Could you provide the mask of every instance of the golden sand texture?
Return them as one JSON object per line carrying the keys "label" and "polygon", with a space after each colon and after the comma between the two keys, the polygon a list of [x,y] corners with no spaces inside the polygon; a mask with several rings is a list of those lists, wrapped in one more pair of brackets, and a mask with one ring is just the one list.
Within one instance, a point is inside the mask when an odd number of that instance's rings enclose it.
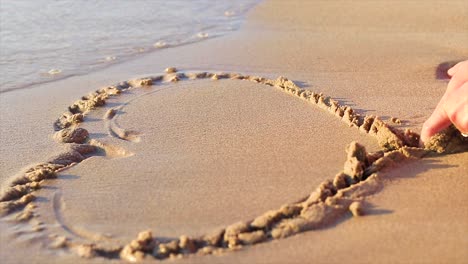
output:
{"label": "golden sand texture", "polygon": [[[359,115],[349,106],[343,105],[329,97],[308,90],[302,89],[289,79],[281,77],[274,80],[256,76],[251,76],[234,73],[212,73],[208,72],[192,73],[179,72],[173,67],[168,67],[167,74],[127,81],[92,92],[72,104],[54,123],[56,140],[65,146],[64,152],[52,157],[46,162],[31,167],[12,179],[12,183],[0,194],[0,214],[7,215],[17,211],[16,221],[24,221],[36,217],[33,212],[34,191],[41,188],[43,180],[55,178],[57,172],[65,170],[93,155],[104,152],[110,154],[119,152],[122,156],[131,155],[101,143],[95,139],[90,138],[88,131],[79,127],[89,112],[104,105],[109,97],[118,95],[127,90],[156,85],[159,83],[209,78],[215,80],[224,79],[243,80],[274,87],[323,109],[353,127],[374,137],[382,148],[380,152],[368,153],[363,145],[353,141],[346,149],[347,157],[342,171],[337,174],[333,180],[324,181],[307,197],[298,202],[284,205],[278,209],[269,211],[250,221],[238,222],[216,232],[198,237],[189,237],[184,235],[171,241],[161,241],[149,231],[142,231],[136,239],[127,244],[109,249],[95,243],[85,244],[61,237],[54,238],[52,243],[60,248],[68,248],[85,258],[99,256],[109,258],[119,257],[129,261],[137,261],[149,256],[159,259],[176,258],[195,253],[204,255],[236,250],[241,247],[287,237],[297,233],[329,226],[340,220],[349,213],[357,217],[366,213],[361,200],[382,189],[380,171],[406,161],[419,159],[434,151],[438,153],[466,151],[467,146],[457,130],[452,129],[436,136],[426,148],[419,148],[419,135],[409,130],[402,131],[387,124],[377,117]],[[112,123],[118,109],[112,109],[106,112],[104,119],[108,122],[109,130],[114,136],[124,140],[134,141],[137,137],[135,133],[120,128]]]}
{"label": "golden sand texture", "polygon": [[[352,106],[358,113],[378,116],[387,123],[389,117],[401,118],[402,126],[418,131],[443,94],[449,80],[444,70],[450,66],[437,67],[445,62],[467,60],[468,35],[466,33],[467,1],[336,1],[278,0],[263,1],[249,13],[243,29],[227,36],[176,48],[159,50],[136,59],[82,76],[36,86],[33,88],[0,94],[2,158],[0,161],[2,184],[6,184],[6,177],[13,175],[18,169],[40,160],[57,150],[58,145],[47,137],[51,134],[50,124],[68,105],[95,87],[102,87],[117,80],[130,79],[143,73],[158,71],[171,63],[186,69],[222,69],[223,71],[242,71],[272,77],[269,75],[284,75],[302,82],[299,84],[332,96],[343,105]],[[346,221],[351,213],[335,226],[307,233],[222,256],[191,257],[182,261],[187,263],[371,263],[377,260],[384,263],[466,263],[468,208],[466,202],[468,153],[429,157],[379,173],[384,189],[377,194],[366,198],[363,204],[365,216]],[[216,228],[224,228],[237,220],[250,220],[273,208],[278,209],[282,203],[296,201],[296,195],[309,193],[323,178],[332,178],[344,166],[317,167],[318,173],[307,170],[310,175],[270,174],[272,186],[285,182],[284,178],[294,184],[277,190],[279,192],[266,207],[261,205],[272,193],[269,189],[259,189],[256,195],[236,198],[235,211],[244,203],[251,210],[246,213],[221,210],[217,213],[209,209],[209,218],[223,218],[222,221],[195,222],[183,231],[168,231],[159,219],[168,219],[164,212],[188,209],[183,205],[192,194],[204,201],[203,192],[215,192],[211,186],[197,186],[201,189],[194,192],[189,187],[171,191],[170,204],[180,204],[180,207],[160,210],[156,203],[135,229],[127,226],[136,220],[126,216],[139,210],[148,210],[147,206],[113,214],[112,221],[99,225],[101,219],[95,213],[119,211],[122,204],[105,203],[106,208],[99,207],[94,210],[85,206],[102,205],[115,193],[121,199],[131,198],[135,202],[143,189],[137,180],[134,186],[125,186],[125,192],[119,192],[120,185],[109,166],[99,167],[101,156],[88,159],[78,166],[58,174],[58,180],[44,180],[42,189],[34,193],[38,198],[26,206],[35,216],[26,222],[15,223],[15,212],[0,220],[0,258],[7,263],[50,263],[53,259],[64,263],[89,263],[66,253],[74,252],[83,256],[91,256],[93,251],[118,261],[121,248],[133,239],[127,232],[136,234],[150,226],[158,240],[168,236],[176,239],[181,232],[197,238],[200,234],[212,234],[213,241],[223,237],[205,230],[215,222]],[[48,219],[51,193],[63,189],[70,224],[100,226],[114,223],[121,226],[109,229],[112,234],[124,236],[118,250],[57,230],[60,235],[53,234],[56,223],[53,216]],[[284,161],[298,169],[316,164],[327,158],[345,161],[345,153],[341,151],[357,132],[334,127],[337,120],[318,118],[308,122],[314,122],[310,127],[323,125],[314,121],[334,122],[321,129],[335,151],[327,152],[326,147],[307,151],[316,159],[308,163],[294,164],[293,146]],[[144,151],[143,142],[138,145],[113,138],[102,139],[108,150],[100,149],[94,155],[133,155],[111,144],[119,141],[118,147],[131,146]],[[91,140],[101,140],[92,128],[100,122],[86,122],[78,126],[89,130]],[[205,204],[208,207],[220,208],[232,203],[233,197]],[[142,112],[147,117],[154,108],[133,107],[132,118]],[[285,137],[275,143],[282,145],[295,143],[299,153],[301,139],[295,138],[294,142]],[[83,115],[69,113],[62,117],[63,120],[84,119]],[[212,85],[203,82],[209,89],[226,84],[231,88],[236,82],[221,82]],[[369,163],[382,157],[383,150],[368,155]],[[98,118],[104,114],[98,107],[87,120]],[[63,248],[49,250],[47,244],[57,238],[57,245]],[[310,148],[324,143],[321,134],[317,136],[318,144],[309,144]],[[132,159],[150,160],[151,156],[141,157],[136,152]],[[172,227],[179,227],[183,221],[178,215]],[[236,102],[242,100],[243,94],[231,94]],[[82,243],[76,249],[68,246],[70,241]],[[217,248],[204,247],[203,252],[218,252]],[[106,108],[111,108],[115,98],[108,98]],[[86,198],[102,199],[103,204],[85,200]],[[298,119],[305,114],[303,109],[296,112]],[[283,120],[272,122],[274,126],[281,126]],[[91,262],[108,262],[107,259],[94,259]],[[141,92],[153,89],[152,86],[142,87]],[[135,171],[140,175],[146,167],[140,167]],[[188,120],[187,129],[197,126]],[[365,245],[365,250],[356,250],[357,245]],[[279,170],[283,163],[276,164],[272,169]],[[147,147],[159,155],[158,148]],[[197,106],[205,101],[193,102],[192,106]],[[153,125],[135,123],[153,129]],[[231,188],[249,186],[249,182]],[[176,88],[189,86],[186,81]],[[367,201],[378,208],[368,208]],[[165,191],[165,185],[154,188]],[[306,106],[306,101],[294,103]],[[366,141],[366,147],[376,149]],[[257,168],[259,178],[263,168]],[[225,188],[226,194],[232,194],[229,188]],[[28,232],[45,228],[43,232]],[[221,168],[223,164],[217,164],[212,167]],[[109,162],[115,164],[125,159]],[[93,170],[91,177],[85,173]],[[182,179],[174,184],[184,184]],[[249,110],[255,109],[255,105],[249,106]],[[299,123],[296,118],[290,124]],[[159,218],[152,223],[151,217]],[[343,141],[342,134],[348,135]]]}

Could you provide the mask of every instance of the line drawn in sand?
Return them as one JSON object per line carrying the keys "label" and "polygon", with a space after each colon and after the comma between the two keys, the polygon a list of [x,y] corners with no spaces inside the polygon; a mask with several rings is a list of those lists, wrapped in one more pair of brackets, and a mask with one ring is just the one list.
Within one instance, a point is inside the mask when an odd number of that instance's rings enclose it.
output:
{"label": "line drawn in sand", "polygon": [[86,230],[82,228],[75,227],[72,225],[67,223],[62,213],[65,208],[65,203],[63,199],[62,195],[60,191],[56,191],[53,195],[53,199],[52,199],[54,214],[55,218],[62,228],[64,230],[70,234],[74,236],[86,239],[92,241],[105,241],[111,239],[111,236],[92,232]]}
{"label": "line drawn in sand", "polygon": [[105,125],[107,129],[110,136],[115,137],[120,139],[137,143],[141,141],[140,133],[136,131],[132,130],[128,130],[120,127],[117,121],[118,116],[122,110],[122,109],[128,102],[123,105],[116,108],[110,109],[107,111],[103,118],[105,121]]}

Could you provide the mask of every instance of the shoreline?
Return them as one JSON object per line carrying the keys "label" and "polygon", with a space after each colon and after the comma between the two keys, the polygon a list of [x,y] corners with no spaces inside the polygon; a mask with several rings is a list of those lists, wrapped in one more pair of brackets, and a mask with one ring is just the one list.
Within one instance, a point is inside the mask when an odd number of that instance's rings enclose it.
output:
{"label": "shoreline", "polygon": [[201,39],[197,41],[196,40],[181,44],[164,47],[160,48],[156,48],[142,52],[140,52],[136,55],[129,56],[116,62],[111,62],[103,65],[97,68],[90,72],[86,73],[79,73],[62,76],[55,76],[51,75],[49,80],[40,81],[33,83],[22,85],[0,90],[0,94],[27,89],[32,89],[35,87],[37,87],[60,81],[64,81],[69,78],[78,77],[83,77],[89,75],[94,72],[98,72],[103,71],[110,67],[121,67],[125,64],[136,60],[141,59],[140,57],[151,55],[155,53],[164,49],[176,49],[180,47],[190,45],[212,39],[221,38],[225,35],[220,35],[218,36],[211,36]]}
{"label": "shoreline", "polygon": [[[301,102],[292,102],[289,97],[267,91],[248,93],[247,84],[238,85],[222,80],[211,82],[174,84],[153,96],[145,93],[118,122],[123,126],[141,133],[141,143],[107,138],[100,121],[104,112],[100,110],[83,126],[100,139],[137,154],[127,160],[139,170],[125,170],[125,160],[108,161],[103,157],[93,157],[59,176],[59,181],[46,181],[48,188],[37,193],[44,199],[35,210],[40,213],[46,232],[64,232],[52,225],[55,216],[48,211],[48,200],[59,190],[66,207],[62,214],[73,226],[99,233],[106,230],[121,238],[136,236],[134,229],[153,227],[156,235],[166,222],[165,236],[180,235],[179,230],[196,231],[183,221],[192,217],[200,219],[199,229],[233,223],[237,220],[246,220],[298,198],[297,193],[306,194],[320,182],[331,177],[320,164],[328,164],[336,174],[345,159],[342,151],[350,138],[374,141],[364,135],[347,134],[351,128],[336,124],[326,116],[322,117],[323,109],[304,110]],[[397,128],[418,131],[443,91],[447,81],[434,78],[438,65],[444,62],[463,59],[463,46],[467,37],[457,33],[450,23],[457,23],[457,19],[445,21],[452,34],[420,24],[417,18],[402,15],[390,34],[384,22],[357,36],[339,29],[343,21],[339,19],[331,26],[320,25],[320,18],[327,19],[324,10],[336,10],[338,4],[319,2],[314,5],[302,0],[287,4],[274,0],[262,2],[250,12],[243,28],[229,35],[178,48],[170,49],[84,76],[77,76],[25,90],[2,93],[2,153],[2,184],[20,168],[39,161],[49,154],[60,150],[52,138],[54,121],[70,103],[92,90],[125,80],[160,72],[169,64],[185,70],[195,69],[236,72],[273,78],[281,75],[288,76],[302,88],[323,92],[342,105],[351,105],[360,115],[379,115],[386,121],[396,116],[404,122]],[[335,261],[366,262],[377,259],[393,262],[449,260],[460,264],[467,256],[461,249],[466,246],[467,211],[463,201],[466,188],[467,152],[460,154],[436,157],[400,166],[384,172],[384,191],[365,197],[364,202],[370,206],[366,216],[348,220],[328,228],[304,233],[273,243],[269,242],[219,256],[195,257],[182,260],[188,262],[237,262],[331,260]],[[17,260],[22,248],[38,237],[30,233],[26,235],[14,234],[20,238],[15,249],[5,245],[17,239],[1,235],[2,255],[10,251],[14,253],[4,259]],[[374,18],[373,11],[382,8],[383,2],[349,8],[348,19],[353,17],[353,10],[363,12],[362,19],[354,19],[351,28],[363,27]],[[154,201],[143,202],[150,209],[128,208],[122,212],[111,196],[125,197],[136,206],[143,201],[145,192],[152,193]],[[131,228],[123,223],[110,230],[105,222],[129,213],[141,219]],[[443,17],[445,13],[465,12],[461,0],[429,14]],[[233,167],[227,165],[232,155],[246,156],[256,161],[254,167],[245,160]],[[35,245],[31,250],[39,255],[37,261],[49,259],[54,250],[42,250]],[[229,196],[227,200],[220,196],[214,201],[202,194],[216,192],[220,185]],[[236,123],[226,117],[236,117],[255,134],[233,130]],[[141,165],[146,162],[153,164],[147,169],[172,177],[151,176]],[[284,134],[294,136],[294,128],[298,129],[298,140],[291,141],[274,136]],[[426,249],[436,238],[445,242],[428,254]],[[352,248],[359,242],[370,246],[365,255]],[[220,124],[208,133],[196,122]],[[232,131],[236,131],[229,147],[218,147]],[[288,19],[277,19],[286,7],[296,15]],[[391,5],[388,15],[405,8],[403,3]],[[80,261],[75,257],[69,255],[56,258],[66,262]],[[271,123],[255,131],[256,124],[264,119]],[[437,4],[434,0],[418,12],[424,13]],[[261,183],[264,188],[250,189],[250,181]],[[142,183],[132,182],[126,175],[141,177]],[[154,190],[146,186],[154,181],[154,177],[160,177]],[[95,188],[100,190],[87,195],[99,200],[88,200],[86,192]],[[229,177],[216,178],[217,172],[224,170]],[[235,194],[238,189],[251,190],[240,197]],[[182,205],[192,195],[199,198],[191,200],[191,206]],[[294,117],[294,121],[278,120],[279,116]],[[245,179],[239,168],[250,168]],[[192,179],[185,171],[199,171]],[[228,97],[221,93],[226,86],[230,88]],[[195,208],[211,207],[205,214]],[[300,117],[304,115],[315,122],[304,122]],[[279,149],[289,154],[283,156],[274,154]],[[163,136],[152,135],[156,128]],[[288,112],[281,109],[283,103],[288,106]],[[229,103],[221,103],[223,98],[230,98]],[[408,25],[413,25],[416,33],[408,29]],[[37,98],[34,104],[28,104],[31,98]],[[122,102],[110,100],[110,106]],[[253,115],[257,111],[271,115]],[[217,110],[209,115],[210,106]],[[190,140],[182,144],[178,138]],[[185,153],[193,153],[182,161]],[[199,189],[194,191],[187,182]],[[20,232],[28,233],[23,225]],[[404,38],[394,40],[395,34]],[[327,147],[336,151],[326,153]],[[313,145],[314,136],[320,138]],[[167,213],[160,210],[162,203]],[[325,147],[325,141],[334,143]]]}
{"label": "shoreline", "polygon": [[[200,0],[196,3],[153,3],[149,2],[134,6],[132,10],[126,12],[123,8],[133,6],[127,3],[117,3],[113,11],[109,11],[105,4],[89,4],[82,6],[80,10],[67,19],[60,16],[68,11],[64,5],[52,4],[42,12],[53,18],[49,20],[42,19],[34,9],[34,3],[14,4],[5,4],[0,11],[6,14],[17,8],[21,10],[4,20],[4,26],[10,30],[2,31],[2,44],[4,48],[2,64],[4,75],[0,84],[0,92],[29,87],[33,87],[38,84],[51,82],[72,76],[84,75],[94,71],[99,71],[110,65],[123,63],[160,49],[181,46],[228,34],[238,30],[244,20],[246,12],[255,5],[258,0],[244,0],[233,3],[226,2],[219,5],[211,5],[209,1]],[[60,44],[56,41],[48,41],[37,34],[39,30],[34,26],[43,27],[46,36],[49,32],[49,28],[55,28],[55,33],[60,39]],[[134,29],[127,25],[135,15],[146,16]],[[108,28],[104,30],[101,26],[93,26],[86,18],[86,14],[94,16],[94,20]],[[18,43],[20,39],[24,39],[27,35],[36,46],[28,46],[24,44]],[[68,32],[66,28],[81,21],[81,28]],[[154,13],[148,10],[155,8],[168,10],[158,15],[151,17]],[[19,30],[18,34],[13,34],[18,24],[25,24],[25,31]],[[172,20],[180,14],[194,12],[184,17],[180,17],[176,20]],[[69,8],[79,8],[72,3],[68,3]],[[196,7],[203,8],[203,12],[195,12]],[[74,42],[74,38],[83,40],[79,42]],[[61,27],[54,27],[65,22]],[[144,10],[143,5],[148,8]]]}

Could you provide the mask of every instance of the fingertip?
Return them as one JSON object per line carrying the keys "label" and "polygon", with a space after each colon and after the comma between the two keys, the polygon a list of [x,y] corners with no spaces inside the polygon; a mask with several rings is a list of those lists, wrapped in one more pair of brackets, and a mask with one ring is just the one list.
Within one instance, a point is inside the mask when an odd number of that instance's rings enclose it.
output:
{"label": "fingertip", "polygon": [[442,130],[448,127],[451,123],[450,119],[448,117],[445,112],[438,107],[433,113],[426,121],[423,125],[421,132],[420,142],[425,143],[430,140],[430,138]]}
{"label": "fingertip", "polygon": [[423,146],[424,144],[424,143],[428,142],[431,137],[435,134],[432,130],[425,125],[423,125],[423,127],[421,131],[420,140],[420,145]]}
{"label": "fingertip", "polygon": [[447,73],[449,76],[453,76],[458,70],[463,63],[467,63],[468,61],[468,60],[466,61],[459,62],[449,69],[448,68]]}
{"label": "fingertip", "polygon": [[447,74],[452,77],[455,73],[456,72],[455,67],[453,67],[447,70]]}

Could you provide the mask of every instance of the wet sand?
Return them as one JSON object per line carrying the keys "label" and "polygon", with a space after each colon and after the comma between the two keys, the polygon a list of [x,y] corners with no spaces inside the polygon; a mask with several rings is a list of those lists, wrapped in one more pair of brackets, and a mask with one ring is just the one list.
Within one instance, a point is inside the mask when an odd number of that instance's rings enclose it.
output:
{"label": "wet sand", "polygon": [[[2,116],[1,180],[4,187],[11,179],[25,178],[18,171],[40,162],[78,164],[63,171],[53,169],[55,180],[46,173],[30,175],[21,184],[28,182],[14,201],[20,210],[3,217],[0,255],[9,262],[47,262],[52,257],[59,261],[77,262],[80,256],[93,257],[91,262],[106,263],[111,258],[138,259],[144,255],[149,262],[152,255],[162,259],[183,254],[181,262],[356,262],[441,262],[462,263],[466,258],[468,219],[463,201],[466,197],[467,153],[427,157],[427,152],[407,147],[397,153],[390,150],[412,145],[411,133],[389,140],[377,140],[379,133],[365,133],[365,116],[378,116],[395,131],[413,130],[417,132],[444,90],[447,80],[437,71],[441,63],[466,59],[467,37],[462,27],[468,8],[463,1],[446,3],[428,2],[422,7],[414,3],[336,2],[266,1],[252,11],[244,28],[235,34],[193,45],[160,51],[144,58],[85,76],[75,77],[27,90],[4,93],[0,96]],[[105,90],[108,98],[87,97],[72,103],[91,92],[123,81],[147,76],[154,79],[133,82]],[[378,162],[379,156],[357,148],[344,150],[353,141],[358,141],[370,152],[385,150],[394,162]],[[89,152],[82,147],[65,150],[63,141],[81,143],[85,137],[95,150]],[[165,67],[176,65],[184,75],[169,73],[161,80]],[[71,130],[54,137],[55,130],[74,128],[76,123],[89,133]],[[220,243],[203,236],[220,229]],[[195,78],[188,72],[219,73]],[[34,190],[41,177],[46,178],[38,190]],[[232,73],[261,77],[242,78]],[[96,107],[88,113],[90,99]],[[62,116],[65,110],[78,117]],[[401,120],[401,124],[391,122],[392,116]],[[355,250],[357,245],[366,245],[365,250]],[[294,84],[277,76],[287,76]]]}

